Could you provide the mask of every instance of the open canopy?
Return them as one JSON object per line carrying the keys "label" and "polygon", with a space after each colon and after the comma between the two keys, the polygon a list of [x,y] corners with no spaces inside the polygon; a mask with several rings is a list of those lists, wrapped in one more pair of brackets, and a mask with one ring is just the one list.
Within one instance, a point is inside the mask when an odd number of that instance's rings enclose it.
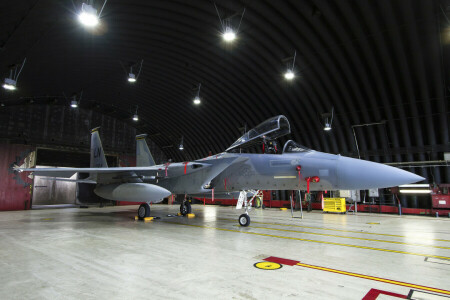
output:
{"label": "open canopy", "polygon": [[261,123],[254,128],[247,132],[231,145],[231,146],[225,150],[229,151],[233,149],[240,148],[248,147],[262,141],[263,139],[272,140],[290,133],[290,125],[288,119],[284,115],[280,115],[271,118]]}

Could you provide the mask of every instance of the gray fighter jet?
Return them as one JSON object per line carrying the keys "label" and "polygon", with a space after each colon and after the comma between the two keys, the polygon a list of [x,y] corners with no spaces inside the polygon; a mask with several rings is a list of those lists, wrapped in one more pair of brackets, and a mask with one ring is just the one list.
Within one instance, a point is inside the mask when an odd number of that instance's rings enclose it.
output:
{"label": "gray fighter jet", "polygon": [[[138,216],[142,218],[150,216],[150,203],[157,203],[172,194],[180,194],[194,196],[214,196],[222,199],[249,190],[303,190],[312,191],[335,190],[360,190],[391,187],[420,181],[425,179],[412,173],[393,167],[373,162],[320,152],[309,149],[291,140],[284,145],[282,151],[278,151],[274,142],[278,137],[290,133],[290,126],[287,118],[281,115],[269,119],[246,133],[228,148],[225,152],[190,162],[169,163],[156,165],[145,141],[145,135],[137,136],[136,153],[137,167],[127,167],[108,168],[97,128],[91,131],[91,168],[47,168],[31,169],[17,168],[18,171],[32,172],[36,175],[52,177],[56,180],[70,181],[70,177],[77,173],[89,173],[89,178],[72,180],[78,182],[96,184],[95,193],[106,199],[118,201],[145,202],[138,208]],[[247,211],[238,218],[240,226],[248,226],[250,222],[247,209],[250,201],[240,196],[240,207],[244,203]],[[263,154],[245,153],[246,149],[262,143],[265,147]],[[190,213],[190,204],[185,200],[180,207],[181,214]]]}

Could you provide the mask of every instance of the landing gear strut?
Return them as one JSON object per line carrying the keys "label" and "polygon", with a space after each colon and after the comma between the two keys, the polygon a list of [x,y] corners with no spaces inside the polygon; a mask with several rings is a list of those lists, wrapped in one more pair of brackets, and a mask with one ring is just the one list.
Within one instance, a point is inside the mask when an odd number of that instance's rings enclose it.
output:
{"label": "landing gear strut", "polygon": [[141,204],[138,210],[138,217],[141,219],[145,218],[150,216],[150,207],[148,203],[144,203],[142,204]]}
{"label": "landing gear strut", "polygon": [[180,213],[184,216],[191,213],[192,211],[191,204],[188,200],[184,199],[180,206]]}

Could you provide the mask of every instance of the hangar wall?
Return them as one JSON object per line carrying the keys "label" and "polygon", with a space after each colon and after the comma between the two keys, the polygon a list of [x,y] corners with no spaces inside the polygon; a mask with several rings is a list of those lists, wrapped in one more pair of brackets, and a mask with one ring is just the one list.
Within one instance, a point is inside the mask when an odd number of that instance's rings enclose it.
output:
{"label": "hangar wall", "polygon": [[34,164],[35,155],[35,151],[34,147],[23,145],[0,144],[0,195],[0,210],[23,210],[30,209],[31,205],[31,195],[32,179],[28,178],[26,173],[16,173],[12,168],[16,165],[21,165],[28,166]]}

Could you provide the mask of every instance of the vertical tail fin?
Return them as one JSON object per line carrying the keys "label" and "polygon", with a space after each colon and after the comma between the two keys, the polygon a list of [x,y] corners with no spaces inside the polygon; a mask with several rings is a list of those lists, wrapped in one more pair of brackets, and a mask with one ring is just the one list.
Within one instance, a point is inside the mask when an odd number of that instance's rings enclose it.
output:
{"label": "vertical tail fin", "polygon": [[98,130],[101,127],[97,127],[91,130],[91,139],[90,160],[90,167],[93,168],[106,168],[108,167],[104,153]]}
{"label": "vertical tail fin", "polygon": [[141,135],[137,135],[136,138],[136,166],[154,166],[155,162],[152,156],[148,146],[145,139],[147,135],[148,134],[143,134]]}

